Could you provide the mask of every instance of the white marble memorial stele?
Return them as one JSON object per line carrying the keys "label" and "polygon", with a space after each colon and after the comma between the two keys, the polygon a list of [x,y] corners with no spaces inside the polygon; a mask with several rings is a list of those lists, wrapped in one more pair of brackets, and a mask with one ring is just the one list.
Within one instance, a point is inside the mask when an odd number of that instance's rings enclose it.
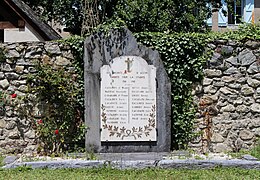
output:
{"label": "white marble memorial stele", "polygon": [[153,65],[149,65],[143,58],[136,56],[123,56],[113,59],[109,65],[105,65],[101,67],[101,117],[100,116],[101,124],[101,142],[139,141],[156,141],[157,136],[156,129],[156,69]]}

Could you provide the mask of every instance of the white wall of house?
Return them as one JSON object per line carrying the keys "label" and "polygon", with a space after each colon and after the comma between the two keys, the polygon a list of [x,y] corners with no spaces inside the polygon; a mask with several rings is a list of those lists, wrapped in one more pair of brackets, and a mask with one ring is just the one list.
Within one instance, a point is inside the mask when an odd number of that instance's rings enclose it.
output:
{"label": "white wall of house", "polygon": [[44,39],[35,31],[33,29],[30,25],[26,23],[25,26],[25,28],[19,28],[5,29],[4,32],[4,42],[20,42],[37,41],[44,41]]}
{"label": "white wall of house", "polygon": [[[213,16],[207,20],[207,25],[212,26],[212,30],[215,31],[221,31],[227,29],[237,29],[239,24],[244,23],[256,23],[260,21],[260,0],[241,0],[241,4],[237,0],[233,0],[233,7],[231,6],[229,7],[227,2],[225,1],[227,0],[221,0],[223,6],[219,9],[217,18],[213,12]],[[218,25],[217,27],[213,27],[213,23]],[[223,10],[227,12],[227,14],[223,14]]]}

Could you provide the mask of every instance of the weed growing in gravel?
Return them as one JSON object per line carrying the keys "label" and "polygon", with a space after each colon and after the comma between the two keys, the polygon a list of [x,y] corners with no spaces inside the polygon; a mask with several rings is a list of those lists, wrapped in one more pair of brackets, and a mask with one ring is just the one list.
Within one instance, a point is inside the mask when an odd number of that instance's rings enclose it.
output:
{"label": "weed growing in gravel", "polygon": [[3,165],[4,156],[0,154],[0,166],[1,168],[4,164]]}

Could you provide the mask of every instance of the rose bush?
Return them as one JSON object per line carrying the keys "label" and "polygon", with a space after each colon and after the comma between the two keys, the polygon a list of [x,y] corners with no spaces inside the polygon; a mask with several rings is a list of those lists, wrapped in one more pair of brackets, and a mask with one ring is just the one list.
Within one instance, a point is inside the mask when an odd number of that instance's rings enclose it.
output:
{"label": "rose bush", "polygon": [[38,137],[38,141],[40,145],[38,151],[47,154],[55,154],[57,155],[62,152],[73,149],[74,146],[80,144],[84,144],[83,137],[84,137],[85,129],[83,118],[83,113],[81,105],[78,99],[78,97],[82,91],[77,82],[77,77],[76,75],[61,68],[55,69],[52,66],[39,64],[35,67],[37,72],[28,76],[29,92],[36,97],[34,100],[39,110],[38,116],[41,118],[35,121],[36,130]]}

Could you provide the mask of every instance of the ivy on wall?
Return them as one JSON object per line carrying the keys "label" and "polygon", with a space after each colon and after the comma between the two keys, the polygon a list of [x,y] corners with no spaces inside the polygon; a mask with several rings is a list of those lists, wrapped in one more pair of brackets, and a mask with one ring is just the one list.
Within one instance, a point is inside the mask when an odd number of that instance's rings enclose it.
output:
{"label": "ivy on wall", "polygon": [[5,49],[4,48],[0,48],[0,62],[4,62],[6,59],[5,53]]}
{"label": "ivy on wall", "polygon": [[147,46],[158,50],[164,63],[172,84],[172,139],[173,148],[184,148],[192,137],[197,135],[193,133],[194,127],[195,111],[193,103],[193,97],[191,93],[193,84],[202,80],[203,76],[203,70],[207,61],[212,57],[212,51],[207,48],[207,44],[216,40],[230,40],[243,43],[249,40],[260,40],[260,25],[242,24],[237,31],[229,31],[222,33],[211,32],[207,33],[173,33],[169,34],[165,33],[160,33],[146,32],[135,34],[139,42]]}
{"label": "ivy on wall", "polygon": [[84,58],[83,60],[84,52],[84,42],[85,38],[83,37],[77,36],[73,36],[67,39],[60,40],[60,42],[65,44],[66,45],[70,46],[72,53],[74,57],[73,65],[75,68],[76,72],[78,75],[77,83],[79,84],[80,91],[78,96],[77,97],[78,101],[82,108],[82,111],[84,111]]}
{"label": "ivy on wall", "polygon": [[191,87],[194,82],[200,82],[203,76],[203,67],[206,61],[209,57],[210,53],[205,53],[205,48],[206,42],[204,36],[199,34],[179,33],[175,34],[155,33],[146,32],[142,33],[136,34],[138,41],[147,46],[158,50],[164,63],[167,72],[172,84],[172,136],[174,148],[184,148],[187,143],[194,135],[192,132],[193,128],[194,113],[193,102],[193,98],[191,94]]}

